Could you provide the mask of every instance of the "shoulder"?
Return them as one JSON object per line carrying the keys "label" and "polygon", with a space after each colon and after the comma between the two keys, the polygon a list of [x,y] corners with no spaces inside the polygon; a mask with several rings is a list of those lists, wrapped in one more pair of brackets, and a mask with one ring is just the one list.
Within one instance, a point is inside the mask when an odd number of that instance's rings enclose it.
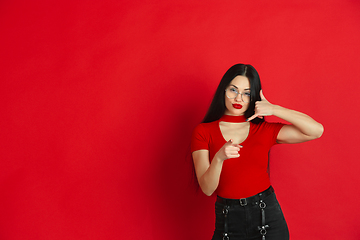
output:
{"label": "shoulder", "polygon": [[205,123],[201,123],[196,126],[193,131],[192,136],[193,140],[195,138],[200,138],[204,139],[204,138],[208,139],[210,136],[211,135],[216,131],[216,127],[218,127],[218,121],[214,121],[214,122]]}
{"label": "shoulder", "polygon": [[192,134],[191,145],[191,152],[202,149],[209,149],[209,144],[211,137],[212,134],[214,130],[214,126],[216,126],[216,122],[212,122],[208,123],[201,123],[197,125],[194,129]]}
{"label": "shoulder", "polygon": [[265,120],[266,121],[264,121],[261,123],[259,124],[262,124],[264,126],[270,127],[277,126],[283,125],[281,126],[286,125],[284,123],[276,122],[269,122]]}
{"label": "shoulder", "polygon": [[264,121],[257,124],[255,124],[251,123],[252,127],[258,131],[267,132],[278,133],[283,126],[286,125],[286,124],[278,122],[270,122]]}
{"label": "shoulder", "polygon": [[205,123],[201,123],[199,124],[195,127],[193,132],[207,132],[212,131],[213,128],[217,126],[218,122],[219,121],[215,121],[213,122]]}
{"label": "shoulder", "polygon": [[281,129],[285,124],[277,122],[267,122],[266,121],[256,124],[252,124],[253,130],[253,134],[264,141],[268,142],[272,145],[276,144],[277,138],[278,135]]}

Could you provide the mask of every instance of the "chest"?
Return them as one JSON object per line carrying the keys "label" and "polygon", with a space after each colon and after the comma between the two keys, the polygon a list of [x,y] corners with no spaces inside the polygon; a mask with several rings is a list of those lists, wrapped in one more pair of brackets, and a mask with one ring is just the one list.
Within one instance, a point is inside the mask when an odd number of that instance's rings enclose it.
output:
{"label": "chest", "polygon": [[223,137],[228,142],[231,138],[233,141],[233,143],[237,144],[241,144],[248,137],[250,130],[250,123],[247,122],[243,123],[230,123],[220,122],[219,125],[220,132]]}

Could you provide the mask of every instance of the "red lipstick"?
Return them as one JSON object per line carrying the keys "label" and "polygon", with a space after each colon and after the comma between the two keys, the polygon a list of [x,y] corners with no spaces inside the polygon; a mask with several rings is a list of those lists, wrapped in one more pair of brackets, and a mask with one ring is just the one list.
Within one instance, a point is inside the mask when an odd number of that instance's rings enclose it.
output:
{"label": "red lipstick", "polygon": [[242,105],[240,104],[232,104],[234,108],[239,109],[243,108],[242,107]]}

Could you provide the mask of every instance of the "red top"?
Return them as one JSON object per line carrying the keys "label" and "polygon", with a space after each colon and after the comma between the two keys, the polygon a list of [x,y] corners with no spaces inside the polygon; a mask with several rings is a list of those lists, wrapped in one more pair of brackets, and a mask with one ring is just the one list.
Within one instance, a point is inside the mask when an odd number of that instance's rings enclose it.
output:
{"label": "red top", "polygon": [[[268,154],[271,147],[275,145],[278,133],[285,124],[279,123],[272,123],[264,122],[256,124],[250,122],[250,128],[248,137],[239,145],[243,146],[240,151],[240,157],[225,160],[223,165],[219,183],[216,193],[221,197],[234,199],[245,198],[252,196],[267,189],[270,185],[270,179],[267,171],[268,163]],[[219,123],[223,118],[213,122],[200,124],[193,130],[191,145],[191,152],[203,149],[209,150],[209,158],[211,162],[213,157],[226,142],[220,130]]]}

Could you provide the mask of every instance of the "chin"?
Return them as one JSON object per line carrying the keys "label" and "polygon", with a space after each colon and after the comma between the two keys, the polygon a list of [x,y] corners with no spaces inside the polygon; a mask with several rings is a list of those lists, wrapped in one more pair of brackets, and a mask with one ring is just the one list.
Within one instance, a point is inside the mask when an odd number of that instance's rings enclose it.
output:
{"label": "chin", "polygon": [[239,111],[233,110],[235,111],[228,111],[228,109],[225,113],[226,115],[230,115],[237,116],[244,115],[245,113],[245,111]]}

